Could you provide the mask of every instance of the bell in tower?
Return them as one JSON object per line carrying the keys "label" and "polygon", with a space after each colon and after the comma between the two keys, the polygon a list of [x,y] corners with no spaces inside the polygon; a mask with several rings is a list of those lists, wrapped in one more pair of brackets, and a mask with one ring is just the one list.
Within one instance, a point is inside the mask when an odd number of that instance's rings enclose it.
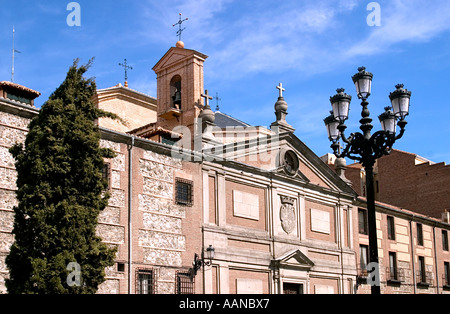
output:
{"label": "bell in tower", "polygon": [[173,77],[170,83],[171,96],[172,100],[172,108],[181,109],[181,104],[182,100],[181,95],[181,78],[179,75],[175,75],[177,76]]}
{"label": "bell in tower", "polygon": [[174,96],[172,96],[174,108],[179,109],[181,109],[181,93],[179,89],[176,90],[178,91],[176,91]]}

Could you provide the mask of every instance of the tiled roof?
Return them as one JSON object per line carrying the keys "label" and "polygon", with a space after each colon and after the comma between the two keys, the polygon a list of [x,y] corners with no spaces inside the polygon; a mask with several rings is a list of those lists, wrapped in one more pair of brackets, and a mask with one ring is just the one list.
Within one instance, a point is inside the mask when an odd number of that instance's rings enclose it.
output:
{"label": "tiled roof", "polygon": [[1,87],[7,87],[13,89],[14,89],[30,94],[35,97],[37,97],[41,95],[41,93],[26,87],[12,82],[6,81],[2,81],[0,84]]}
{"label": "tiled roof", "polygon": [[247,127],[252,126],[233,117],[230,116],[219,111],[215,112],[215,123],[219,128],[234,127],[238,126],[241,127]]}
{"label": "tiled roof", "polygon": [[162,135],[175,137],[173,138],[182,138],[182,134],[176,133],[166,129],[160,127],[156,127],[156,123],[150,123],[150,124],[143,126],[131,131],[127,132],[127,133],[131,135],[135,135],[144,138],[149,138],[157,134]]}

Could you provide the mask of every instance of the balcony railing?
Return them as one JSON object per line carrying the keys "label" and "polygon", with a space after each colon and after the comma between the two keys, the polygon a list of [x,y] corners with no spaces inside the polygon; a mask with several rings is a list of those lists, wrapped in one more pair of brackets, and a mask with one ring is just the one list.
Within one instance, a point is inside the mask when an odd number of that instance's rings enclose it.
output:
{"label": "balcony railing", "polygon": [[444,289],[449,290],[450,288],[450,279],[448,275],[444,274],[442,276],[442,284],[444,288]]}
{"label": "balcony railing", "polygon": [[357,270],[357,282],[359,285],[367,283],[368,273],[367,267],[364,265],[358,265]]}
{"label": "balcony railing", "polygon": [[402,268],[395,268],[387,267],[386,270],[386,280],[391,283],[400,283],[405,282],[406,273],[408,269]]}
{"label": "balcony railing", "polygon": [[417,271],[416,274],[416,281],[418,286],[428,286],[433,285],[434,281],[433,273],[432,272],[424,271]]}

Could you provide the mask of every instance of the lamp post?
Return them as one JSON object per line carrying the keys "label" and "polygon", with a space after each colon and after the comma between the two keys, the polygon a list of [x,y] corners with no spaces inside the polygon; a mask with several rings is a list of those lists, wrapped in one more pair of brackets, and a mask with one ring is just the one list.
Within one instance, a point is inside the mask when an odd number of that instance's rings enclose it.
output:
{"label": "lamp post", "polygon": [[[358,97],[361,101],[362,110],[360,124],[360,128],[363,133],[352,133],[348,139],[345,135],[346,126],[345,122],[348,118],[352,97],[346,94],[344,89],[338,89],[336,95],[330,98],[333,110],[325,120],[329,138],[332,143],[331,147],[338,158],[348,158],[362,163],[366,173],[366,186],[369,234],[369,260],[372,265],[378,265],[371,273],[375,283],[371,288],[372,294],[380,294],[379,263],[378,256],[376,222],[375,201],[373,177],[373,168],[376,160],[384,155],[389,155],[395,142],[403,137],[407,123],[405,119],[409,112],[411,93],[401,84],[396,85],[396,90],[389,95],[392,107],[386,107],[384,113],[378,116],[383,129],[371,135],[373,127],[367,100],[371,93],[373,74],[366,71],[366,67],[360,67],[357,73],[352,78],[355,85]],[[347,145],[341,152],[340,138]],[[396,134],[396,124],[400,129],[400,133]]]}
{"label": "lamp post", "polygon": [[205,266],[211,266],[215,255],[215,249],[211,244],[206,250],[207,256],[206,256],[208,260],[206,262],[205,260],[202,252],[202,258],[199,258],[199,254],[195,253],[193,265],[193,276],[195,277],[197,274],[198,270]]}

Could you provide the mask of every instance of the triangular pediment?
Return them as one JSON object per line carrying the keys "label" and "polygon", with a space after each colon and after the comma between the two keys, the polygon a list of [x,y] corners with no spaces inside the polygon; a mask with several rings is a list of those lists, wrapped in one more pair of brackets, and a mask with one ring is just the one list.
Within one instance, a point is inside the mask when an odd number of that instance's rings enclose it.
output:
{"label": "triangular pediment", "polygon": [[284,267],[296,268],[309,269],[313,267],[314,263],[304,254],[299,250],[297,249],[298,250],[293,250],[289,251],[282,255],[272,261],[272,263],[274,266],[283,268]]}
{"label": "triangular pediment", "polygon": [[172,66],[187,59],[194,57],[198,58],[204,61],[208,56],[194,50],[174,47],[171,47],[167,52],[158,62],[152,69],[157,73],[169,66]]}
{"label": "triangular pediment", "polygon": [[333,170],[318,156],[306,145],[298,138],[294,134],[290,133],[280,137],[285,141],[287,146],[292,148],[298,154],[300,161],[300,165],[299,169],[309,180],[311,184],[328,188],[332,190],[356,195],[353,189],[337,175],[337,173]]}
{"label": "triangular pediment", "polygon": [[[319,187],[335,191],[355,194],[352,188],[345,183],[340,177],[299,139],[293,134],[289,132],[282,134],[271,134],[267,135],[263,134],[248,140],[229,143],[209,149],[205,153],[211,151],[213,155],[222,157],[226,161],[234,161],[248,166],[254,168],[259,168],[263,172],[269,172],[278,178],[297,182],[299,181],[312,186]],[[290,154],[294,160],[295,167],[293,172],[289,172],[290,168],[285,166],[286,158]]]}

